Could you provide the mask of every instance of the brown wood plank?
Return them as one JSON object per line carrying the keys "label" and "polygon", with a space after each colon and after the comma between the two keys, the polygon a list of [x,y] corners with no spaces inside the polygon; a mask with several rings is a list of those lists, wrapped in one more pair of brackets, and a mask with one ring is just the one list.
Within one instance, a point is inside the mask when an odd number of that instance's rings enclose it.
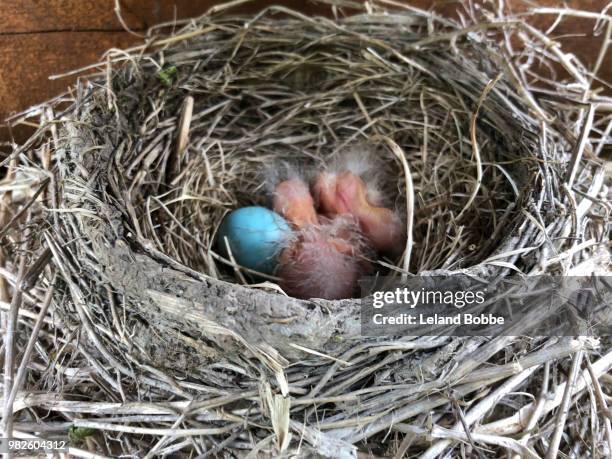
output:
{"label": "brown wood plank", "polygon": [[[106,30],[121,30],[121,25],[115,14],[115,0],[96,0],[92,1],[74,0],[48,0],[43,3],[38,0],[2,0],[0,11],[0,34],[34,32],[85,30],[99,31]],[[135,30],[142,30],[161,22],[198,16],[204,13],[213,6],[222,2],[214,0],[121,0],[121,14],[128,27]],[[307,13],[312,13],[326,9],[309,2],[287,0],[275,2],[260,0],[233,10],[244,13],[252,13],[272,3],[289,6]]]}
{"label": "brown wood plank", "polygon": [[[71,0],[48,0],[43,3],[36,0],[2,0],[3,6],[0,10],[0,33],[14,33],[83,30],[122,30],[122,26],[118,20],[114,10],[115,6],[114,0],[97,0],[93,1]],[[174,14],[175,6],[178,17],[197,14],[208,7],[213,1],[187,1],[165,2],[161,0],[121,0],[121,11],[123,19],[131,29],[142,30],[153,23],[172,18]]]}
{"label": "brown wood plank", "polygon": [[[124,47],[138,42],[138,38],[121,31],[121,26],[114,13],[114,0],[93,0],[85,2],[81,0],[0,0],[2,4],[0,11],[0,120],[50,98],[63,91],[73,82],[74,77],[49,82],[48,75],[59,73],[96,62],[106,49],[113,47]],[[220,0],[121,0],[122,14],[129,27],[139,31],[153,24],[178,18],[199,16]],[[564,20],[555,32],[566,51],[573,52],[590,67],[596,60],[602,37],[592,37],[593,21],[570,18]],[[308,14],[320,13],[323,9],[308,1],[283,0],[279,2],[261,0],[236,8],[231,12],[252,13],[271,3],[290,5]],[[426,9],[434,5],[437,10],[450,15],[458,7],[457,2],[445,0],[414,0],[406,3]],[[608,0],[568,0],[567,5],[574,8],[600,12]],[[612,53],[608,53],[608,57],[602,68],[601,77],[612,82]],[[540,28],[547,28],[555,19],[555,15],[537,17],[535,24]],[[528,8],[528,3],[518,0],[508,0],[516,12]],[[564,3],[559,0],[539,0],[538,6],[560,6]],[[6,134],[0,130],[0,139],[7,139]]]}
{"label": "brown wood plank", "polygon": [[[120,28],[113,11],[114,5],[114,0],[85,1],[79,0],[48,0],[44,2],[33,0],[2,0],[2,8],[0,8],[0,34],[13,33],[80,30],[95,30],[116,29]],[[135,14],[125,14],[129,27],[142,28],[143,24]]]}
{"label": "brown wood plank", "polygon": [[43,101],[66,90],[73,81],[72,79],[62,79],[51,81],[47,78],[50,74],[65,72],[85,64],[98,61],[104,52],[111,47],[127,47],[139,39],[122,32],[51,32],[42,34],[29,34],[7,35],[0,37],[0,111],[4,116]]}

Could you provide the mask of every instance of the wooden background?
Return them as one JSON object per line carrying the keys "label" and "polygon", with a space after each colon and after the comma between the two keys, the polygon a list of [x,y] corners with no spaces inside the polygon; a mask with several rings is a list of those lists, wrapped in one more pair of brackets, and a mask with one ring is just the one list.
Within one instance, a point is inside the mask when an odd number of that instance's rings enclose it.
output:
{"label": "wooden background", "polygon": [[[139,38],[124,31],[114,12],[115,0],[0,0],[0,123],[7,117],[64,91],[73,81],[73,77],[50,81],[47,76],[65,72],[97,61],[106,49],[113,47],[126,47],[139,41]],[[142,31],[155,23],[200,15],[220,1],[208,0],[120,0],[123,19],[132,30]],[[588,64],[592,65],[595,61],[602,37],[592,37],[593,20],[567,19],[554,31],[565,49],[575,53]],[[293,7],[309,14],[321,12],[309,1],[283,1],[257,1],[247,6],[238,7],[237,11],[252,12],[272,3],[278,3]],[[418,0],[405,2],[423,8],[433,8],[450,15],[458,7],[455,1]],[[607,0],[567,0],[566,4],[570,7],[600,12],[606,6]],[[608,56],[601,75],[612,82],[612,57]],[[515,11],[527,9],[528,4],[520,0],[505,0]],[[536,25],[544,29],[554,21],[554,15],[538,18]],[[539,6],[562,6],[564,2],[557,0],[532,1]],[[7,141],[10,137],[8,130],[0,126],[0,141]],[[24,137],[24,133],[12,133],[17,137]]]}

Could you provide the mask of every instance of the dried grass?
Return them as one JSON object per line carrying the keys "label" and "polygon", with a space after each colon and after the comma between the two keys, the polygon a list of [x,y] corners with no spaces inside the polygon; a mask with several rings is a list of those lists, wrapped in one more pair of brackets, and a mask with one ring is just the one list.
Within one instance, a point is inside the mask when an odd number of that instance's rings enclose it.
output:
{"label": "dried grass", "polygon": [[[500,10],[467,9],[462,24],[386,0],[365,5],[330,0],[335,19],[313,18],[276,6],[250,18],[220,15],[225,6],[197,19],[151,29],[145,44],[126,51],[114,50],[68,93],[9,120],[37,126],[37,133],[5,159],[10,175],[0,183],[0,291],[5,353],[3,436],[29,437],[73,433],[73,457],[128,456],[268,457],[281,456],[348,458],[363,454],[390,457],[452,457],[460,455],[541,457],[563,451],[566,455],[604,457],[612,451],[609,409],[610,379],[600,378],[612,368],[611,343],[588,338],[452,337],[365,338],[358,335],[358,301],[300,301],[282,296],[273,282],[244,287],[227,282],[248,282],[240,267],[216,254],[211,242],[225,212],[245,204],[266,202],[263,170],[284,160],[315,168],[352,148],[371,149],[381,161],[381,184],[406,219],[409,237],[402,260],[378,260],[380,268],[401,275],[459,271],[491,281],[518,273],[575,275],[608,272],[609,202],[601,153],[610,140],[612,101],[591,88],[597,77],[540,31]],[[612,30],[610,15],[543,9],[532,14],[576,15],[593,19],[597,30]]]}

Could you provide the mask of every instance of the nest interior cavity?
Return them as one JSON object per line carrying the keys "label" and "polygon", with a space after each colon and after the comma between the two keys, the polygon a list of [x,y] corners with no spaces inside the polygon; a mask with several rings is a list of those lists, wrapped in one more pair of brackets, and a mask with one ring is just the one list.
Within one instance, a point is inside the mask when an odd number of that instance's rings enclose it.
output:
{"label": "nest interior cavity", "polygon": [[[273,281],[246,287],[239,270],[215,251],[214,236],[226,212],[245,205],[266,203],[265,169],[286,162],[314,170],[350,151],[366,151],[378,159],[381,190],[401,214],[409,233],[402,258],[378,260],[379,268],[396,275],[463,272],[489,281],[517,274],[582,274],[606,267],[607,213],[603,167],[598,157],[607,135],[595,107],[605,99],[591,92],[587,69],[551,46],[548,37],[522,22],[505,18],[471,17],[469,27],[416,9],[386,11],[378,4],[345,18],[336,4],[334,18],[312,18],[275,6],[253,17],[205,15],[167,36],[163,26],[152,30],[147,43],[128,52],[109,52],[100,73],[83,80],[68,94],[14,121],[40,120],[39,132],[11,154],[10,200],[17,210],[0,233],[8,242],[6,267],[15,271],[13,282],[30,280],[29,303],[53,305],[59,338],[41,337],[56,353],[44,378],[29,382],[31,388],[58,395],[41,399],[31,410],[78,413],[73,426],[98,429],[97,447],[162,453],[171,451],[284,454],[355,457],[358,448],[384,454],[412,451],[431,456],[460,449],[463,441],[535,457],[547,444],[528,432],[498,400],[512,392],[537,391],[554,366],[571,375],[577,361],[599,346],[592,340],[424,337],[366,338],[359,335],[359,301],[296,300],[283,295]],[[485,387],[495,393],[466,422],[484,424],[471,438],[449,433],[441,426],[458,421],[457,400]],[[146,411],[116,405],[99,407],[109,393],[122,394],[116,401],[148,403]],[[609,348],[594,357],[594,372],[604,373],[612,364]],[[95,416],[117,417],[135,425],[116,438],[117,425]],[[605,429],[583,433],[563,441],[589,436],[602,452]],[[520,394],[512,399],[519,413],[532,401]],[[390,432],[398,438],[395,447],[383,447],[382,437]],[[66,376],[73,368],[87,368],[92,377]],[[523,444],[506,438],[521,432],[528,436]],[[425,421],[440,426],[433,441]],[[554,407],[540,414],[542,423],[553,417]],[[583,429],[579,417],[569,417],[572,428]],[[513,366],[512,359],[523,359],[527,367]],[[577,397],[585,384],[576,382]]]}

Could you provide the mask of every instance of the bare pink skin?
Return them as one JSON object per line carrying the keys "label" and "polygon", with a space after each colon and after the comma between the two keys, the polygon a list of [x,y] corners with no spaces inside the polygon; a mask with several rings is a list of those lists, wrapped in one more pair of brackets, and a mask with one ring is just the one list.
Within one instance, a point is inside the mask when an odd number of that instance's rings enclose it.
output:
{"label": "bare pink skin", "polygon": [[330,217],[338,215],[350,214],[356,218],[365,236],[370,240],[373,247],[379,252],[396,256],[402,252],[405,238],[405,231],[402,223],[397,214],[390,209],[374,205],[368,198],[367,184],[357,175],[347,170],[338,174],[324,173],[319,174],[313,187],[313,191],[321,212]]}
{"label": "bare pink skin", "polygon": [[292,178],[279,183],[276,188],[273,197],[273,210],[281,215],[297,227],[303,227],[319,223],[314,204],[314,201],[307,184],[302,180],[298,178]]}
{"label": "bare pink skin", "polygon": [[331,221],[324,220],[322,224],[302,228],[290,246],[284,250],[280,257],[279,269],[277,273],[281,279],[280,286],[289,294],[298,298],[320,298],[332,300],[355,297],[359,295],[358,280],[370,271],[372,265],[363,258],[368,252],[368,247],[360,233],[358,226],[352,219],[339,218]]}

